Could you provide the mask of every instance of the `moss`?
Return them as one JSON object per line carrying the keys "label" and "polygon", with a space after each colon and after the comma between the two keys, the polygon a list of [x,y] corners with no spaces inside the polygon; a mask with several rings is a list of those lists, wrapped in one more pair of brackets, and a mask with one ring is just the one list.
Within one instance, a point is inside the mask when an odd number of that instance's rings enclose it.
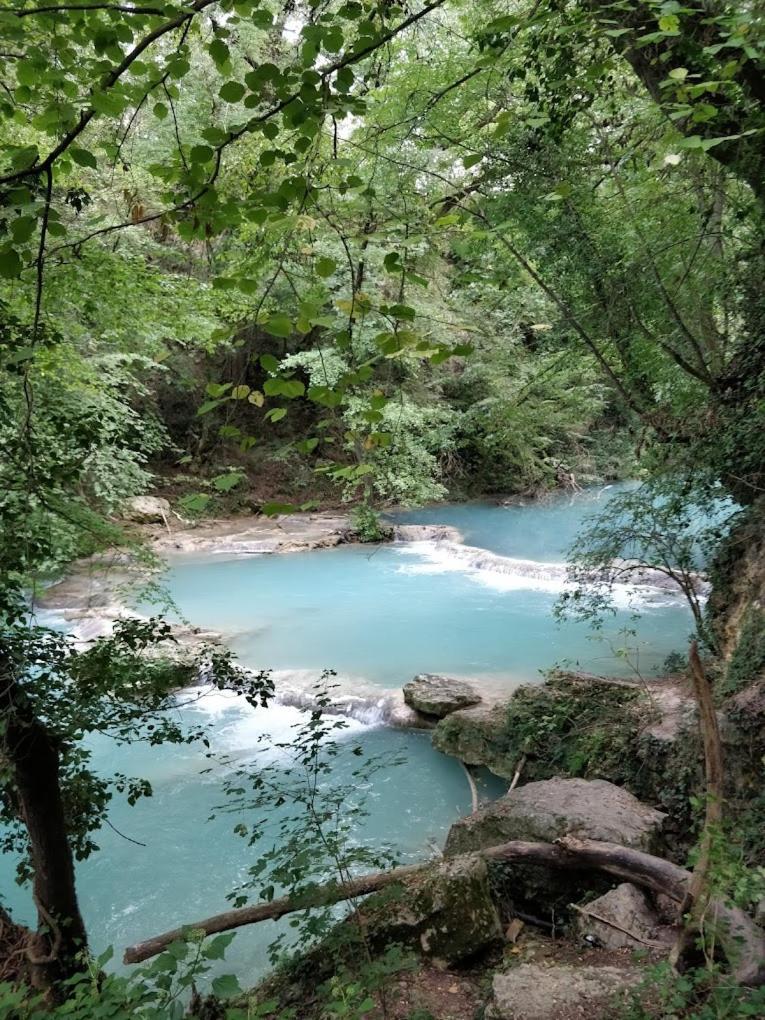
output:
{"label": "moss", "polygon": [[724,696],[735,694],[765,675],[765,612],[752,604],[746,611],[741,623],[738,641],[729,661],[727,669],[720,688],[720,693]]}
{"label": "moss", "polygon": [[565,674],[553,674],[546,684],[519,688],[508,705],[506,721],[508,754],[516,762],[525,755],[524,780],[549,778],[558,774],[587,778],[606,778],[618,783],[614,775],[621,772],[635,736],[635,707],[642,694],[636,689],[568,679]]}
{"label": "moss", "polygon": [[510,778],[523,758],[523,783],[563,776],[608,780],[667,813],[667,843],[677,858],[682,858],[693,840],[694,826],[692,799],[703,790],[703,768],[701,748],[695,726],[691,724],[670,740],[654,737],[648,728],[656,720],[652,705],[642,689],[593,681],[563,673],[552,673],[545,684],[519,687],[507,705],[503,716],[495,711],[485,717],[476,712],[454,713],[439,724],[434,734],[434,745],[467,761],[484,764],[498,775]]}

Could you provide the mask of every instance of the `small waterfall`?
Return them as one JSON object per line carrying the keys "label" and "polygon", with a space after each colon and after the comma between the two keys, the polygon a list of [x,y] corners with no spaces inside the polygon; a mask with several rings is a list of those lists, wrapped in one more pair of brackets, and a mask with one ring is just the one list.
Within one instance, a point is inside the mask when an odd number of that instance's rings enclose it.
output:
{"label": "small waterfall", "polygon": [[[455,529],[438,526],[407,526],[396,530],[401,554],[415,558],[419,562],[403,565],[399,568],[403,573],[422,574],[457,572],[468,574],[477,582],[500,591],[527,589],[559,594],[572,585],[568,564],[564,562],[548,562],[505,556],[455,541],[449,533]],[[613,575],[623,571],[624,578],[613,585],[613,598],[617,605],[633,608],[641,604],[646,607],[674,604],[683,598],[682,590],[675,580],[662,572],[625,561],[616,561],[613,566]],[[695,579],[697,595],[704,597],[709,587],[706,581],[700,576]],[[593,583],[606,578],[593,573]],[[435,535],[424,537],[423,532],[436,531]]]}
{"label": "small waterfall", "polygon": [[[401,690],[381,688],[362,679],[351,677],[335,677],[325,690],[330,703],[325,707],[329,713],[347,717],[367,726],[374,727],[385,725],[400,726],[411,726],[415,720],[415,715],[404,702]],[[319,690],[316,686],[316,671],[278,671],[274,673],[275,701],[280,704],[310,711],[318,706]],[[321,690],[322,700],[326,694]]]}

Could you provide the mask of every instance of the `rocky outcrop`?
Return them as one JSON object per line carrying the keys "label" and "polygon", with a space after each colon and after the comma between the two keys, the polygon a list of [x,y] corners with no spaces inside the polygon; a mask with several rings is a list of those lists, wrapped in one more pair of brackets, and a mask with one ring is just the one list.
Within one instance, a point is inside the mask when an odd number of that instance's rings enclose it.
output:
{"label": "rocky outcrop", "polygon": [[493,977],[492,1001],[485,1015],[488,1020],[557,1020],[561,1017],[580,1014],[591,1020],[610,1018],[619,1014],[613,1003],[626,989],[639,983],[642,977],[640,969],[626,967],[582,965],[547,965],[526,963]]}
{"label": "rocky outcrop", "polygon": [[444,753],[451,755],[470,765],[483,765],[502,778],[512,779],[518,761],[508,752],[507,703],[489,705],[483,704],[451,713],[437,725],[433,733],[433,746]]}
{"label": "rocky outcrop", "polygon": [[632,794],[603,780],[587,780],[572,778],[558,778],[530,783],[512,791],[452,825],[446,840],[445,854],[466,853],[512,840],[552,842],[565,835],[594,839],[652,852],[658,848],[665,815],[637,800]]}
{"label": "rocky outcrop", "polygon": [[124,517],[128,520],[143,524],[161,523],[167,525],[171,512],[169,500],[160,497],[144,496],[136,496],[128,501],[123,513]]}
{"label": "rocky outcrop", "polygon": [[477,856],[467,855],[444,860],[425,872],[422,877],[407,885],[406,890],[398,897],[387,892],[378,894],[365,901],[361,911],[366,934],[373,945],[383,947],[396,943],[415,949],[418,953],[443,967],[462,963],[483,952],[502,940],[502,926],[492,898],[486,862]]}
{"label": "rocky outcrop", "polygon": [[436,674],[419,674],[403,687],[404,701],[413,709],[427,716],[441,719],[457,710],[477,704],[481,701],[481,697],[470,684],[458,679]]}
{"label": "rocky outcrop", "polygon": [[393,534],[394,541],[399,542],[434,541],[438,542],[445,541],[458,543],[462,541],[462,536],[458,529],[449,525],[437,524],[424,525],[416,524],[407,524],[403,525],[394,525]]}
{"label": "rocky outcrop", "polygon": [[673,938],[672,929],[661,925],[658,914],[649,904],[644,892],[630,883],[622,883],[602,896],[581,906],[577,914],[575,923],[577,931],[585,939],[604,949],[615,950],[626,948],[634,949],[648,945],[671,944]]}

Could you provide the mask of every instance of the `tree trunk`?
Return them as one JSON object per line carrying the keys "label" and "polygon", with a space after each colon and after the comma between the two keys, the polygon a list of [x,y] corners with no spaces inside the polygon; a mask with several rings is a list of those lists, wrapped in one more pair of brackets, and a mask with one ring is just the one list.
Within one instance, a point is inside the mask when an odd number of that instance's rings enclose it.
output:
{"label": "tree trunk", "polygon": [[73,857],[68,837],[59,777],[60,761],[58,748],[54,739],[43,724],[30,712],[11,670],[2,670],[0,710],[5,727],[2,752],[11,770],[18,812],[27,832],[33,881],[32,892],[38,916],[38,926],[27,947],[28,966],[32,983],[35,987],[51,991],[55,985],[81,968],[79,956],[87,947],[86,931],[77,900]]}
{"label": "tree trunk", "polygon": [[[609,38],[610,43],[626,60],[660,109],[669,116],[674,110],[675,96],[662,85],[672,67],[686,67],[691,79],[707,80],[710,74],[705,48],[714,44],[723,46],[728,40],[714,17],[721,12],[722,4],[700,5],[695,12],[683,15],[681,33],[645,44],[641,38],[657,30],[657,6],[642,0],[634,0],[629,4],[618,4],[610,0],[583,0],[584,5],[594,14],[596,22],[603,30],[612,30],[617,23],[623,33]],[[765,146],[761,129],[762,111],[765,100],[765,72],[757,60],[745,59],[733,73],[733,80],[741,91],[742,99],[736,103],[727,101],[723,90],[707,93],[704,100],[717,108],[717,116],[706,122],[674,122],[680,131],[716,142],[708,151],[708,155],[750,186],[758,201],[765,205]]]}
{"label": "tree trunk", "polygon": [[721,835],[724,778],[722,745],[712,692],[699,655],[697,643],[694,639],[690,647],[689,660],[705,758],[706,798],[705,821],[699,845],[698,857],[681,908],[681,914],[689,913],[687,922],[679,934],[670,958],[673,966],[681,969],[693,959],[696,939],[704,934],[706,916],[710,901],[710,874],[713,840]]}
{"label": "tree trunk", "polygon": [[[487,860],[511,862],[527,861],[555,868],[578,870],[598,870],[671,897],[679,903],[683,900],[691,879],[689,872],[672,863],[640,851],[605,842],[565,837],[553,844],[513,841],[476,852]],[[331,882],[313,889],[302,897],[284,897],[268,902],[229,911],[171,930],[128,948],[123,956],[126,964],[141,962],[163,951],[170,943],[184,938],[194,930],[210,935],[265,920],[277,919],[293,911],[331,904],[377,891],[391,885],[405,883],[435,865],[433,861],[360,876],[342,884]],[[765,934],[743,911],[715,902],[714,906],[720,926],[720,942],[728,953],[734,975],[741,984],[765,984]]]}

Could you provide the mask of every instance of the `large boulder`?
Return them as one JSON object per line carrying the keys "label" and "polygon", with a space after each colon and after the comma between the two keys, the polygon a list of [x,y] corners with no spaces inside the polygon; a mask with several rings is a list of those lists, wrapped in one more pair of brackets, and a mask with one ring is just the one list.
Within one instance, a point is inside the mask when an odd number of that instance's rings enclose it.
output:
{"label": "large boulder", "polygon": [[123,514],[125,518],[134,522],[147,524],[152,523],[167,523],[171,510],[169,500],[160,497],[142,496],[137,496],[127,501]]}
{"label": "large boulder", "polygon": [[552,842],[566,834],[614,843],[651,852],[658,848],[665,814],[642,803],[627,791],[603,780],[587,780],[576,778],[558,778],[525,784],[453,824],[448,834],[445,849],[446,854],[466,853],[511,840],[522,840]]}
{"label": "large boulder", "polygon": [[433,732],[433,746],[444,753],[456,757],[467,764],[485,766],[496,775],[511,780],[519,759],[508,751],[507,703],[489,705],[483,704],[453,712],[439,722]]}
{"label": "large boulder", "polygon": [[419,674],[403,688],[405,703],[422,714],[440,719],[459,709],[478,704],[482,700],[471,685],[462,680],[435,674]]}
{"label": "large boulder", "polygon": [[485,1015],[488,1020],[558,1020],[563,1016],[585,1016],[590,1020],[603,1020],[619,1015],[614,1004],[627,990],[640,982],[643,976],[638,968],[610,966],[576,965],[546,965],[525,963],[493,976],[492,999]]}
{"label": "large boulder", "polygon": [[367,937],[373,948],[381,951],[394,942],[407,946],[442,967],[463,963],[503,940],[502,927],[491,893],[487,865],[479,856],[467,855],[444,860],[430,868],[400,891],[379,893],[365,901],[360,911]]}
{"label": "large boulder", "polygon": [[649,904],[643,891],[629,883],[622,883],[602,896],[581,906],[577,912],[576,927],[582,937],[588,940],[595,940],[598,945],[606,949],[614,950],[626,948],[636,949],[643,945],[671,943],[673,937],[671,928],[661,924],[657,913]]}

